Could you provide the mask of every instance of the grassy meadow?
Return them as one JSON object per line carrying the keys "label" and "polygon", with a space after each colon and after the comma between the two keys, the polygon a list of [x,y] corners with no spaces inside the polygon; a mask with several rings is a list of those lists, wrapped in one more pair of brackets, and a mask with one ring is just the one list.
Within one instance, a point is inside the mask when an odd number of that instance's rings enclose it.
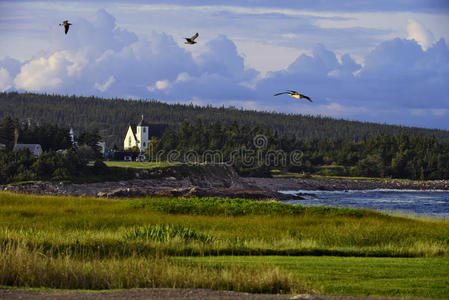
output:
{"label": "grassy meadow", "polygon": [[128,161],[104,161],[105,164],[109,167],[134,168],[132,169],[146,169],[161,168],[176,165],[180,163],[159,162],[152,162],[144,161],[146,162]]}
{"label": "grassy meadow", "polygon": [[[23,195],[0,192],[0,286],[93,289],[141,287],[164,287],[207,288],[269,293],[341,293],[357,295],[384,295],[432,297],[444,298],[448,291],[440,288],[449,274],[449,224],[447,220],[427,220],[393,216],[365,210],[292,206],[275,202],[257,202],[241,199],[197,198],[186,199],[177,198],[105,199],[94,198]],[[359,275],[364,272],[367,279],[388,280],[389,285],[360,284]],[[404,271],[415,270],[410,278],[404,276]],[[334,272],[339,268],[348,275],[341,276]],[[385,272],[385,265],[391,265],[391,271]],[[428,285],[429,277],[435,284]]]}
{"label": "grassy meadow", "polygon": [[178,257],[178,261],[189,262],[193,265],[203,265],[224,267],[234,265],[247,266],[265,263],[291,272],[294,278],[300,282],[309,282],[309,287],[324,294],[345,295],[370,295],[400,297],[418,297],[447,298],[449,294],[449,259],[439,258],[409,258],[335,257],[326,256],[322,257],[306,256],[296,257],[274,256],[219,256],[217,257]]}

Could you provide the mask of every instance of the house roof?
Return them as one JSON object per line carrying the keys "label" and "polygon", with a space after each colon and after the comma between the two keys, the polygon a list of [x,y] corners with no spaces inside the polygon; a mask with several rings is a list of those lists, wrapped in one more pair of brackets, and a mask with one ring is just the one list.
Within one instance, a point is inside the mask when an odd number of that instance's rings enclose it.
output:
{"label": "house roof", "polygon": [[37,155],[41,154],[38,152],[41,151],[42,153],[42,148],[40,144],[16,144],[14,148],[14,150],[30,149],[29,150],[29,151],[36,155]]}
{"label": "house roof", "polygon": [[15,147],[15,149],[20,150],[20,149],[29,148],[33,148],[40,147],[41,149],[41,145],[39,144],[16,144]]}
{"label": "house roof", "polygon": [[129,124],[129,126],[131,129],[132,134],[134,139],[137,141],[136,133],[137,129],[136,131],[136,125],[134,124]]}

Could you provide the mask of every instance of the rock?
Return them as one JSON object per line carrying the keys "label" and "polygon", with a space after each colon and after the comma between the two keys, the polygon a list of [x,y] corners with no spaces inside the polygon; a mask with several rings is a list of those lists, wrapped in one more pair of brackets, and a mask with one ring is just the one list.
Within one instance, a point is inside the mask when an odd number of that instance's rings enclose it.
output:
{"label": "rock", "polygon": [[295,295],[290,297],[289,299],[293,299],[298,300],[298,299],[305,300],[321,300],[325,298],[317,296],[316,295],[306,294],[298,294],[300,295]]}
{"label": "rock", "polygon": [[145,196],[145,193],[138,189],[134,188],[119,188],[107,193],[106,192],[106,197],[109,198],[132,197],[138,197]]}
{"label": "rock", "polygon": [[155,195],[163,197],[182,197],[189,194],[191,188],[174,188],[172,189],[166,189],[155,191],[154,194]]}
{"label": "rock", "polygon": [[296,194],[289,194],[277,193],[276,195],[276,199],[280,201],[293,200],[305,200],[305,198]]}

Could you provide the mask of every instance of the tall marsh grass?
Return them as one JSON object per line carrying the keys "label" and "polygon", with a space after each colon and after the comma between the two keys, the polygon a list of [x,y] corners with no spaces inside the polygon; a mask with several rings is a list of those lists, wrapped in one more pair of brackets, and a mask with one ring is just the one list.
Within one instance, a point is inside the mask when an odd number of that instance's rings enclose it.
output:
{"label": "tall marsh grass", "polygon": [[313,292],[310,288],[294,279],[287,272],[275,267],[270,267],[262,265],[250,266],[217,266],[197,265],[173,261],[168,258],[133,256],[125,258],[117,258],[103,259],[99,258],[85,259],[76,259],[69,255],[57,257],[49,257],[37,249],[30,250],[25,246],[19,244],[0,249],[0,285],[7,286],[60,288],[65,289],[106,289],[129,288],[204,288],[259,293],[278,293]]}
{"label": "tall marsh grass", "polygon": [[293,205],[272,201],[267,202],[236,198],[203,197],[185,198],[161,198],[155,197],[136,200],[132,201],[130,205],[135,208],[150,208],[162,212],[172,214],[206,215],[211,216],[223,215],[228,216],[261,215],[271,216],[282,215],[324,214],[329,215],[341,215],[359,217],[373,214],[369,211],[347,208],[315,207],[305,207],[297,205]]}
{"label": "tall marsh grass", "polygon": [[210,243],[214,240],[212,236],[199,233],[190,227],[181,225],[161,224],[157,224],[155,225],[151,225],[135,227],[125,232],[123,236],[125,240],[152,240],[158,242],[169,242],[176,238],[180,239],[185,242],[194,241],[199,241],[203,243]]}
{"label": "tall marsh grass", "polygon": [[79,258],[96,258],[129,257],[133,255],[154,256],[159,254],[172,255],[312,255],[416,257],[439,256],[449,255],[449,221],[439,220],[426,220],[392,216],[371,211],[333,208],[308,208],[273,202],[259,202],[241,199],[195,198],[191,199],[175,198],[148,198],[128,200],[21,195],[0,192],[0,249],[23,242],[30,250],[39,249],[46,255],[56,257],[63,253]]}
{"label": "tall marsh grass", "polygon": [[[168,288],[204,288],[263,293],[309,293],[326,292],[321,281],[326,277],[332,287],[336,278],[331,271],[335,266],[330,264],[312,281],[308,275],[298,276],[303,270],[302,266],[290,273],[289,265],[298,259],[286,255],[311,255],[391,257],[422,257],[441,256],[433,259],[445,261],[449,254],[449,222],[442,220],[426,220],[392,216],[371,211],[333,208],[308,208],[272,202],[257,202],[241,199],[195,198],[191,199],[173,198],[108,199],[22,195],[0,192],[0,286],[77,289],[105,289],[151,287]],[[172,256],[216,256],[220,255],[284,255],[285,263],[276,267],[267,256],[262,259],[266,264],[243,263],[227,264],[193,263]],[[431,270],[407,285],[413,287],[424,277],[446,278],[445,272]],[[409,295],[426,296],[424,292],[414,292]],[[351,293],[360,294],[356,287]],[[353,282],[360,279],[354,275]],[[377,266],[374,271],[384,268]],[[376,279],[378,275],[369,273]],[[392,295],[384,291],[383,295]]]}

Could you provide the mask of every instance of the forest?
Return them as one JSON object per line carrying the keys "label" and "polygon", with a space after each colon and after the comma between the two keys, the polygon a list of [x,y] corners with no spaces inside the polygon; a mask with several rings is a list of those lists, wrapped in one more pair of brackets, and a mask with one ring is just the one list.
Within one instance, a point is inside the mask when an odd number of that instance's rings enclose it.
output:
{"label": "forest", "polygon": [[[106,165],[101,161],[102,157],[97,143],[101,138],[97,131],[82,131],[74,144],[69,133],[69,128],[60,126],[56,124],[30,125],[7,116],[0,123],[0,143],[6,146],[0,148],[0,184],[33,180],[52,180],[56,181],[67,180],[95,180],[111,176],[115,179],[119,176],[127,176],[127,171],[112,174]],[[26,149],[18,151],[13,151],[15,142],[26,144],[40,144],[44,152],[39,157],[35,157]],[[94,161],[93,165],[89,165],[90,161]]]}
{"label": "forest", "polygon": [[10,92],[0,94],[0,121],[8,115],[23,122],[42,125],[47,124],[57,124],[63,127],[72,127],[78,133],[88,130],[92,131],[96,129],[110,147],[123,145],[123,140],[129,125],[138,122],[143,114],[146,121],[156,128],[149,128],[153,135],[160,137],[164,125],[169,125],[178,130],[183,121],[195,122],[199,118],[206,124],[210,124],[217,121],[223,124],[235,124],[252,128],[257,126],[277,132],[278,136],[286,136],[303,140],[318,139],[316,140],[336,139],[357,141],[380,135],[397,136],[404,135],[413,136],[434,137],[440,141],[449,141],[449,132],[444,130],[418,128],[336,119],[325,117],[246,110],[233,107],[224,107],[200,106],[180,104],[168,104],[153,100],[104,99],[95,97],[86,97],[40,94]]}
{"label": "forest", "polygon": [[337,138],[329,139],[301,139],[290,137],[285,134],[281,136],[276,132],[259,126],[252,127],[244,125],[240,126],[235,122],[225,125],[216,122],[211,124],[203,123],[199,118],[194,124],[184,120],[178,131],[171,128],[167,129],[161,139],[153,139],[148,155],[152,159],[178,160],[197,163],[206,162],[216,162],[221,159],[225,163],[231,162],[241,175],[250,176],[269,176],[271,170],[280,169],[284,171],[326,175],[402,178],[423,180],[428,179],[449,179],[449,141],[439,141],[436,137],[414,136],[403,134],[398,136],[388,135],[378,135],[374,137],[366,137],[358,141]]}
{"label": "forest", "polygon": [[[420,180],[437,179],[449,179],[449,141],[439,140],[434,136],[390,135],[379,135],[358,140],[335,138],[317,139],[319,138],[302,139],[258,126],[239,125],[236,121],[229,123],[214,122],[206,123],[199,119],[194,122],[185,121],[180,125],[167,128],[161,138],[152,138],[147,156],[150,160],[159,162],[210,163],[226,163],[231,165],[243,176],[270,177],[274,170],[306,174],[416,179]],[[68,128],[53,124],[31,126],[6,116],[0,124],[0,142],[6,146],[0,150],[0,183],[37,179],[62,180],[78,179],[84,176],[98,176],[112,173],[103,162],[98,144],[102,137],[96,130],[81,132],[72,143]],[[17,134],[20,143],[40,143],[44,151],[40,157],[36,158],[26,151],[12,151]],[[88,165],[89,161],[96,161],[91,169]],[[128,173],[119,173],[115,175],[129,177]]]}

